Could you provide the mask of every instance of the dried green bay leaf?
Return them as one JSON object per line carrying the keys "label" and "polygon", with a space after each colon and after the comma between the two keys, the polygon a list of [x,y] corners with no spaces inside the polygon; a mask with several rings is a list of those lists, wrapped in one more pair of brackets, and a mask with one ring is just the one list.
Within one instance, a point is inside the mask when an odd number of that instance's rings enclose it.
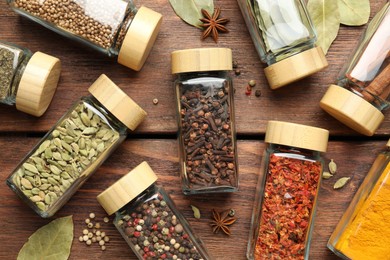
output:
{"label": "dried green bay leaf", "polygon": [[326,54],[330,46],[334,40],[337,36],[339,30],[340,24],[340,16],[337,1],[315,0],[309,0],[307,6],[308,11],[312,19],[314,25],[316,29],[318,38],[316,44],[322,48],[325,54]]}
{"label": "dried green bay leaf", "polygon": [[191,204],[192,211],[193,209],[194,216],[195,218],[200,219],[201,216],[200,211],[198,208],[192,205]]}
{"label": "dried green bay leaf", "polygon": [[345,185],[350,179],[350,177],[343,177],[339,179],[338,179],[334,185],[333,189],[334,188],[335,189],[339,189],[345,186]]}
{"label": "dried green bay leaf", "polygon": [[214,11],[214,7],[213,0],[169,0],[170,3],[176,14],[183,20],[187,23],[193,26],[200,28],[201,21],[199,19],[203,18],[201,11],[201,9],[207,10],[211,15]]}
{"label": "dried green bay leaf", "polygon": [[30,236],[28,240],[23,246],[18,255],[17,259],[20,260],[65,260],[69,258],[73,237],[73,223],[72,216],[65,217],[54,220],[48,224],[38,229],[35,233]]}
{"label": "dried green bay leaf", "polygon": [[370,13],[370,4],[369,0],[339,0],[337,1],[339,10],[340,18],[340,23],[351,26],[357,26],[365,24],[368,21]]}

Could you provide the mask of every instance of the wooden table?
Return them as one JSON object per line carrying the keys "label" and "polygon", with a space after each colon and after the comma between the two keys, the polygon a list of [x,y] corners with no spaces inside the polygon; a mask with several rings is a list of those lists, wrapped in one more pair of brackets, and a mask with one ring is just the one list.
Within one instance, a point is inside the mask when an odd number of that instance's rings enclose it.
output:
{"label": "wooden table", "polygon": [[[350,183],[340,190],[332,190],[336,178],[324,180],[321,187],[316,220],[312,239],[310,259],[338,259],[326,246],[329,237],[362,181],[378,153],[382,151],[390,133],[390,118],[386,118],[374,137],[364,137],[344,126],[320,109],[318,103],[329,85],[334,82],[365,27],[341,27],[337,38],[327,54],[329,67],[313,76],[274,92],[269,89],[263,73],[264,65],[260,62],[237,4],[235,0],[217,0],[215,4],[222,7],[222,16],[230,19],[228,26],[230,33],[221,35],[217,45],[210,38],[200,41],[201,31],[182,22],[174,13],[167,0],[143,0],[143,4],[163,14],[164,18],[160,34],[142,71],[135,72],[70,40],[64,38],[36,24],[13,13],[4,1],[0,1],[0,23],[1,39],[24,46],[34,51],[42,51],[62,59],[63,70],[57,91],[49,109],[41,118],[35,118],[6,105],[0,105],[0,184],[0,223],[1,259],[15,259],[20,249],[34,231],[51,220],[41,218],[23,203],[5,184],[5,180],[17,164],[33,146],[67,110],[74,101],[87,94],[87,88],[102,72],[107,75],[149,113],[143,123],[98,170],[54,217],[73,215],[75,238],[69,259],[137,259],[111,223],[103,223],[103,228],[112,239],[103,253],[96,244],[90,247],[77,241],[89,212],[93,212],[101,219],[106,215],[96,200],[96,196],[130,170],[143,161],[147,161],[158,175],[160,184],[164,186],[192,226],[198,236],[202,238],[215,259],[245,259],[253,199],[263,151],[265,128],[268,120],[280,120],[310,125],[329,129],[331,134],[326,160],[334,159],[338,165],[337,177],[352,176]],[[238,193],[203,196],[183,196],[180,187],[178,156],[176,133],[177,129],[174,98],[173,77],[170,73],[170,52],[179,49],[216,46],[232,48],[233,58],[238,62],[241,75],[233,77],[234,83],[240,181],[240,189]],[[213,234],[209,225],[212,208],[219,210],[235,208],[238,220],[232,227],[233,236],[229,237],[222,234]],[[255,89],[261,89],[262,97],[245,96],[246,83],[253,78],[257,83]],[[385,0],[371,1],[371,17],[377,12]],[[190,205],[196,205],[203,215],[200,219],[194,219]],[[152,101],[155,97],[160,101],[156,106]]]}

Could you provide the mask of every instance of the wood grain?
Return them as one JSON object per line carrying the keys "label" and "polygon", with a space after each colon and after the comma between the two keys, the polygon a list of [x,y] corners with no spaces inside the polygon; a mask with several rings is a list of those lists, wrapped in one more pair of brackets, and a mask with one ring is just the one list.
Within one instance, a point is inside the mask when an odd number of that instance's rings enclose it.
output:
{"label": "wood grain", "polygon": [[[177,158],[177,140],[148,140],[137,139],[126,141],[79,190],[71,199],[53,218],[69,215],[73,215],[75,240],[72,247],[70,259],[137,259],[111,223],[106,224],[101,221],[105,215],[104,211],[97,202],[96,196],[133,168],[143,161],[147,161],[159,177],[158,183],[166,189],[176,204],[178,208],[185,216],[198,236],[202,239],[215,259],[245,259],[246,247],[249,234],[251,213],[255,194],[255,189],[263,151],[265,146],[263,142],[258,140],[238,142],[239,161],[239,192],[232,194],[223,194],[207,196],[184,196],[181,190],[178,172],[179,166]],[[310,259],[337,259],[330,250],[326,249],[326,243],[337,223],[369,169],[375,158],[374,154],[378,154],[384,148],[385,141],[376,142],[330,142],[328,152],[325,158],[327,163],[332,157],[338,164],[337,178],[344,176],[352,176],[351,181],[343,188],[339,190],[332,190],[336,177],[323,181],[318,200],[318,207],[312,239]],[[23,203],[5,184],[5,180],[16,165],[38,140],[37,138],[23,138],[10,136],[0,138],[0,147],[8,147],[7,156],[0,156],[1,173],[0,182],[0,214],[2,250],[0,250],[0,259],[15,259],[18,252],[29,236],[37,229],[51,220],[42,219]],[[84,220],[90,212],[94,212],[100,220],[102,227],[111,238],[106,251],[102,252],[97,245],[88,246],[79,242],[78,238],[85,227]],[[235,208],[238,220],[232,227],[232,236],[228,237],[223,234],[213,234],[209,224],[212,208],[222,211],[229,208]],[[202,216],[199,220],[194,218],[190,205],[195,205],[200,209]],[[371,152],[374,156],[368,156],[367,151]],[[229,256],[225,256],[228,250]]]}

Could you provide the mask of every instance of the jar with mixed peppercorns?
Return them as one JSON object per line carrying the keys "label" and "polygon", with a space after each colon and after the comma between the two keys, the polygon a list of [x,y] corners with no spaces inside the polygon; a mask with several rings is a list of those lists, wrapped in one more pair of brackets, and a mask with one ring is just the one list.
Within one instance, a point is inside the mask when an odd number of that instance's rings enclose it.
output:
{"label": "jar with mixed peppercorns", "polygon": [[186,194],[221,192],[235,192],[238,188],[238,180],[236,144],[234,113],[233,88],[229,73],[232,69],[232,51],[227,48],[201,48],[197,49],[178,50],[172,53],[172,73],[177,76],[175,83],[178,117],[180,162],[183,191]]}
{"label": "jar with mixed peppercorns", "polygon": [[90,47],[99,51],[111,57],[118,57],[118,62],[123,65],[137,71],[141,69],[147,58],[158,34],[162,16],[158,13],[146,7],[136,8],[132,0],[19,0],[7,0],[12,9],[16,12],[60,34],[83,43]]}
{"label": "jar with mixed peppercorns", "polygon": [[153,171],[147,163],[143,162],[107,189],[97,196],[97,200],[109,215],[115,214],[114,224],[125,240],[139,259],[211,259],[201,240],[194,235],[188,223],[184,217],[177,209],[174,203],[164,189],[156,184],[157,177]]}
{"label": "jar with mixed peppercorns", "polygon": [[275,121],[270,121],[267,126],[265,140],[267,144],[263,159],[256,191],[256,195],[252,218],[250,234],[247,251],[247,259],[308,259],[312,228],[313,229],[316,206],[316,200],[320,184],[323,166],[321,152],[326,152],[329,132],[324,129],[291,123]]}

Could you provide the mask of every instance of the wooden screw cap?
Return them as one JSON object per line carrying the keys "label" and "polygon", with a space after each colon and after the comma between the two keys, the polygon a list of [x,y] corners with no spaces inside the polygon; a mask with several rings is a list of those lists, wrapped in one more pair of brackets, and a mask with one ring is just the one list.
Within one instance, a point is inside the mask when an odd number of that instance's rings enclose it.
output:
{"label": "wooden screw cap", "polygon": [[131,201],[144,191],[158,179],[156,175],[150,167],[147,162],[143,162],[135,168],[120,179],[96,197],[101,206],[104,208],[108,215],[110,215],[114,213]]}
{"label": "wooden screw cap", "polygon": [[141,69],[145,62],[151,50],[159,32],[162,19],[162,15],[148,8],[142,6],[137,12],[127,31],[126,35],[121,46],[118,57],[118,63],[137,71]]}
{"label": "wooden screw cap", "polygon": [[321,47],[316,47],[282,60],[269,66],[264,69],[265,75],[269,83],[271,89],[276,89],[282,87],[291,83],[299,80],[311,75],[327,67],[328,65],[324,54]]}
{"label": "wooden screw cap", "polygon": [[311,150],[322,152],[326,152],[328,143],[329,131],[321,128],[313,127],[299,124],[277,121],[269,121],[267,125],[265,140],[266,143],[271,143],[289,146]]}
{"label": "wooden screw cap", "polygon": [[346,89],[336,85],[331,85],[323,97],[320,102],[320,107],[341,122],[360,133],[371,137],[384,119],[384,115],[374,106],[362,98]]}
{"label": "wooden screw cap", "polygon": [[107,109],[119,120],[131,130],[135,130],[139,124],[143,121],[147,114],[143,109],[139,106],[125,93],[106,76],[107,75],[102,74],[90,87],[88,90],[103,106]]}
{"label": "wooden screw cap", "polygon": [[41,52],[35,52],[30,59],[27,64],[21,78],[16,95],[16,107],[18,110],[38,117],[44,114],[51,102],[56,90],[61,71],[61,63],[59,59]]}
{"label": "wooden screw cap", "polygon": [[200,48],[196,49],[189,49],[176,51],[172,52],[171,56],[172,62],[172,74],[189,72],[206,71],[213,71],[232,70],[232,53],[231,49],[225,48]]}

